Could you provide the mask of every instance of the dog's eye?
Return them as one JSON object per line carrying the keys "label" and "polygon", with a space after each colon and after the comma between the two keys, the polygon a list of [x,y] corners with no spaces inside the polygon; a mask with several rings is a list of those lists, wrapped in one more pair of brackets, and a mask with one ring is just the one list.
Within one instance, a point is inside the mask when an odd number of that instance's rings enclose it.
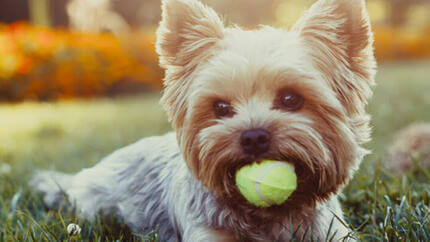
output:
{"label": "dog's eye", "polygon": [[288,111],[294,111],[298,110],[303,106],[304,102],[304,98],[299,94],[293,91],[289,90],[287,91],[282,92],[280,99],[282,99],[280,101],[282,105],[282,107]]}
{"label": "dog's eye", "polygon": [[213,105],[214,113],[217,118],[232,117],[234,114],[232,106],[228,103],[223,101],[215,101]]}

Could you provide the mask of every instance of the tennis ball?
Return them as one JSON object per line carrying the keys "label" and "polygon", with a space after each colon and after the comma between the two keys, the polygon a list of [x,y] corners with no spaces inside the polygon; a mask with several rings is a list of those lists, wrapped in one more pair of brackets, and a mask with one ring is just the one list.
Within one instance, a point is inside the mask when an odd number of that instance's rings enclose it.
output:
{"label": "tennis ball", "polygon": [[260,162],[255,162],[249,165],[244,166],[237,171],[235,176],[236,184],[241,194],[252,204],[259,207],[269,207],[273,205],[279,205],[286,201],[297,187],[297,177],[294,171],[294,166],[292,163],[270,160],[264,160]]}

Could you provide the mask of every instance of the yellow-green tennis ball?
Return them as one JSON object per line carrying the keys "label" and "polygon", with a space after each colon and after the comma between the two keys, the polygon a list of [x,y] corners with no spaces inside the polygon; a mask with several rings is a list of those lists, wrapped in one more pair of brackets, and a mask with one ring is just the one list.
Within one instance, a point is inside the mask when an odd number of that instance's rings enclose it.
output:
{"label": "yellow-green tennis ball", "polygon": [[294,191],[297,187],[297,177],[294,170],[294,165],[291,163],[269,160],[264,160],[260,162],[255,162],[239,169],[236,173],[236,185],[243,196],[252,204],[259,207],[269,207],[273,205],[279,205],[286,201],[288,198]]}

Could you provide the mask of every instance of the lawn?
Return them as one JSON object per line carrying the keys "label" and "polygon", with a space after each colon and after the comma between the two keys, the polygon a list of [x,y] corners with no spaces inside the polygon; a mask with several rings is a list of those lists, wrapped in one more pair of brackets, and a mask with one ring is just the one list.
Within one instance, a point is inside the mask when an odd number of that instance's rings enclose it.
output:
{"label": "lawn", "polygon": [[[156,233],[148,235],[131,234],[126,227],[120,223],[100,218],[93,222],[81,221],[63,206],[57,210],[47,210],[42,203],[40,195],[28,188],[27,182],[33,171],[38,168],[54,169],[73,173],[84,167],[90,166],[114,150],[146,136],[161,134],[171,129],[162,108],[158,103],[159,95],[155,94],[141,96],[51,103],[0,104],[0,241],[20,240],[75,240],[79,239],[106,240],[128,240],[135,239],[156,240]],[[377,78],[378,84],[375,88],[375,94],[368,108],[373,117],[373,141],[366,146],[373,150],[373,154],[367,157],[356,176],[345,189],[341,197],[349,226],[354,229],[360,240],[389,241],[430,241],[430,195],[429,172],[414,166],[406,175],[391,174],[382,167],[381,158],[395,131],[414,121],[430,121],[430,61],[386,64],[380,68]],[[79,224],[83,228],[80,237],[68,237],[65,227],[72,222]]]}

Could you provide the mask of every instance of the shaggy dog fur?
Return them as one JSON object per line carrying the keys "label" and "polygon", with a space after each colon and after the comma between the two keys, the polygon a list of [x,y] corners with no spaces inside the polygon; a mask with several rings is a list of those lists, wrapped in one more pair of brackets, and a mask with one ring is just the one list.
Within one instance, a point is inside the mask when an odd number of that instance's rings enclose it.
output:
{"label": "shaggy dog fur", "polygon": [[[81,217],[92,218],[99,210],[113,212],[136,232],[159,228],[162,241],[236,241],[239,233],[245,241],[285,241],[291,238],[293,230],[298,238],[305,234],[323,238],[329,233],[339,240],[348,234],[348,230],[340,221],[343,216],[337,195],[348,182],[367,152],[360,144],[369,140],[369,118],[364,108],[371,93],[370,86],[374,83],[375,63],[372,46],[373,38],[363,0],[318,0],[289,31],[265,26],[252,30],[244,30],[238,27],[227,27],[213,10],[196,0],[164,0],[162,4],[163,14],[157,34],[157,51],[160,56],[160,64],[166,70],[164,94],[162,100],[176,132],[157,137],[150,137],[115,152],[93,167],[72,175],[49,172],[38,172],[31,184],[44,193],[45,202],[51,206],[61,199],[61,190],[67,194]],[[294,162],[298,179],[298,188],[284,204],[267,208],[258,208],[248,203],[238,191],[234,183],[234,174],[239,167],[263,159],[274,159]],[[264,132],[267,137],[264,150],[245,149],[241,137],[249,130]]]}
{"label": "shaggy dog fur", "polygon": [[418,123],[416,124],[412,124],[402,129],[394,136],[392,144],[387,149],[384,161],[387,168],[393,171],[400,173],[405,172],[412,167],[414,159],[418,160],[421,167],[430,171],[430,123]]}

